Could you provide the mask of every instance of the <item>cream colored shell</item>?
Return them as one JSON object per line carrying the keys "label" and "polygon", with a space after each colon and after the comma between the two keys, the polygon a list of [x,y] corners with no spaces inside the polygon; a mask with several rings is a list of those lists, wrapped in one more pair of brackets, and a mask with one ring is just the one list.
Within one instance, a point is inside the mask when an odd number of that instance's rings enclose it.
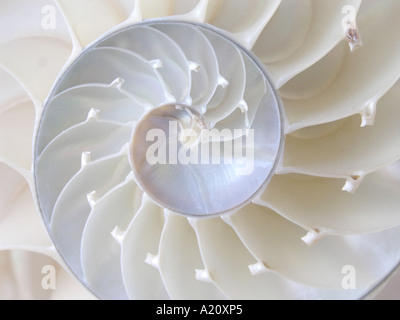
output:
{"label": "cream colored shell", "polygon": [[[400,214],[400,125],[400,85],[400,42],[396,31],[400,29],[398,15],[400,4],[398,0],[303,0],[130,0],[3,0],[0,7],[0,33],[0,298],[91,298],[85,284],[100,298],[161,299],[286,299],[362,298],[395,268],[400,260]],[[38,209],[33,169],[34,141],[47,96],[58,78],[86,47],[104,35],[141,21],[159,18],[207,23],[227,32],[229,36],[256,55],[268,71],[283,103],[285,114],[284,124],[286,139],[282,160],[265,192],[239,211],[219,218],[199,219],[182,217],[156,205],[144,194],[140,205],[130,209],[127,200],[135,188],[134,181],[129,178],[102,193],[83,194],[91,209],[84,240],[82,284],[66,280],[73,276],[51,242]],[[61,277],[55,292],[35,288],[40,267],[53,264]],[[74,177],[84,182],[93,166],[103,166],[105,171],[111,170],[104,161],[91,161],[84,153],[82,170]],[[125,230],[107,220],[107,212],[128,207]],[[108,259],[100,273],[97,268],[96,243],[102,243],[111,250],[103,253]],[[120,261],[119,282],[113,286],[115,292],[108,291],[107,272],[115,271],[116,260]],[[343,290],[348,265],[356,271],[356,290]],[[105,234],[113,235],[105,240],[97,231],[104,227]],[[123,149],[115,158],[127,156]],[[30,266],[25,272],[20,265]]]}

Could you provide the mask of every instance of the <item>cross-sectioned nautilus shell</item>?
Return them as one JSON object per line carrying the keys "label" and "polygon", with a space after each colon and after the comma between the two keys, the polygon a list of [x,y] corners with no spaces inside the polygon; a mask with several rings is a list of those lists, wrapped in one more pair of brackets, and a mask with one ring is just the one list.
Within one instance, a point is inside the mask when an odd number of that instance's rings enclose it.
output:
{"label": "cross-sectioned nautilus shell", "polygon": [[354,299],[365,297],[387,277],[400,263],[400,114],[400,40],[395,31],[400,29],[398,0],[301,0],[99,0],[93,1],[3,0],[0,6],[0,24],[16,27],[0,31],[0,230],[1,268],[8,271],[18,249],[53,260],[60,269],[70,271],[83,287],[101,299]]}

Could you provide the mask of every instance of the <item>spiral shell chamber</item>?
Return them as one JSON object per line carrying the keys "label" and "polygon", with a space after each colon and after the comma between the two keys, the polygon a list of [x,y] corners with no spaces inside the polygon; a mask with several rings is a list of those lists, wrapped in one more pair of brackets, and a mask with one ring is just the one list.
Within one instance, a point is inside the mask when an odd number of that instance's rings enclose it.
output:
{"label": "spiral shell chamber", "polygon": [[[167,21],[157,19],[132,25],[113,32],[87,47],[65,71],[56,83],[46,101],[36,139],[34,171],[40,210],[54,244],[78,278],[95,292],[104,291],[103,275],[93,276],[89,271],[99,257],[91,243],[96,238],[108,238],[102,242],[116,260],[120,250],[113,231],[126,229],[147,198],[163,209],[189,217],[210,217],[233,212],[246,205],[265,188],[278,162],[283,144],[283,115],[280,101],[266,71],[254,55],[229,38],[216,28],[191,22]],[[164,148],[157,150],[157,154],[164,151],[168,161],[149,164],[148,151],[154,141],[148,141],[148,134],[153,129],[165,134]],[[110,197],[115,200],[109,204],[116,209],[129,207],[129,212],[113,217],[98,207]],[[193,124],[199,123],[197,140],[190,148],[182,140],[182,133],[196,131]],[[115,287],[113,298],[126,298],[122,277]],[[121,273],[121,267],[112,263],[103,270],[104,274]],[[174,122],[180,127],[177,133],[168,132]],[[131,187],[130,193],[120,191]],[[104,227],[94,228],[99,223]]]}

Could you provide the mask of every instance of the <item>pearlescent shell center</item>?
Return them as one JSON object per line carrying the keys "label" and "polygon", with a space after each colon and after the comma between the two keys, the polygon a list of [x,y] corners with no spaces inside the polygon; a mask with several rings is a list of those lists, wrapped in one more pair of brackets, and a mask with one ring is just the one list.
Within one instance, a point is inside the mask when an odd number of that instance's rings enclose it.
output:
{"label": "pearlescent shell center", "polygon": [[[54,172],[66,172],[65,181],[47,179],[47,167],[38,155],[36,174],[39,199],[45,219],[50,216],[57,194],[78,169],[75,164],[87,162],[86,158],[99,161],[118,152],[126,145],[130,144],[128,153],[132,172],[140,188],[161,207],[186,216],[218,215],[236,210],[250,202],[267,184],[274,171],[282,146],[283,135],[280,102],[265,70],[253,55],[216,29],[209,26],[184,22],[154,21],[131,26],[109,35],[86,49],[66,71],[55,86],[46,104],[38,134],[36,153],[53,153],[53,159],[61,159],[68,149],[75,150],[68,156],[75,159],[70,162],[60,161],[52,164]],[[182,134],[188,135],[191,146],[182,140]],[[174,125],[178,129],[174,137]]]}
{"label": "pearlescent shell center", "polygon": [[92,252],[87,245],[93,244],[92,239],[102,238],[96,245],[103,250],[106,241],[114,255],[119,252],[118,244],[124,237],[134,212],[148,209],[148,199],[152,204],[151,213],[165,210],[192,217],[214,216],[235,211],[250,203],[268,183],[275,170],[283,144],[283,133],[280,101],[265,70],[254,56],[220,31],[210,26],[186,22],[157,20],[136,24],[107,35],[86,48],[66,69],[54,86],[45,104],[36,135],[34,170],[38,204],[45,223],[57,249],[79,279],[90,282],[91,273],[87,270]]}
{"label": "pearlescent shell center", "polygon": [[[216,85],[208,101],[199,102],[191,96],[199,92],[207,92],[207,83],[201,83],[203,87],[193,82],[189,96],[182,99],[175,98],[175,103],[157,106],[141,117],[135,128],[131,143],[131,165],[137,181],[143,190],[159,205],[174,212],[189,216],[218,215],[236,210],[251,201],[267,182],[273,171],[278,155],[281,142],[281,129],[279,105],[272,88],[265,73],[247,53],[231,40],[211,30],[185,23],[160,23],[155,26],[158,30],[175,31],[186,35],[188,39],[197,39],[199,32],[210,45],[210,51],[199,52],[200,60],[215,59],[218,73],[214,75]],[[194,62],[195,68],[190,71],[194,79],[202,72],[207,75],[212,75],[217,70],[208,70],[206,64],[187,60],[190,69]]]}

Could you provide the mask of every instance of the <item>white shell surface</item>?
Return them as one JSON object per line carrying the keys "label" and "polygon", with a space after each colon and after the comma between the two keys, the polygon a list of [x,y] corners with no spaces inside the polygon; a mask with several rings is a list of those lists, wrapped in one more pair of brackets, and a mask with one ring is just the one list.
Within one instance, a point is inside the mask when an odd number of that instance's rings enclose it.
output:
{"label": "white shell surface", "polygon": [[[399,44],[395,31],[398,27],[398,1],[351,0],[331,1],[308,0],[300,6],[297,1],[149,0],[98,0],[94,1],[4,0],[0,5],[0,24],[14,27],[0,28],[0,261],[0,297],[34,299],[89,298],[85,285],[99,298],[164,299],[359,299],[376,286],[400,261],[398,246],[399,172],[398,114]],[[283,120],[286,137],[281,162],[266,189],[255,198],[253,190],[248,194],[253,202],[221,218],[189,219],[169,211],[146,195],[131,174],[129,143],[137,121],[154,107],[167,104],[192,104],[208,123],[219,129],[238,128],[265,123],[250,107],[260,101],[256,96],[266,90],[257,78],[245,73],[249,66],[239,51],[230,55],[238,68],[232,67],[227,59],[218,58],[226,47],[200,32],[193,32],[194,47],[184,46],[191,39],[172,23],[169,28],[150,27],[145,30],[169,50],[157,50],[149,35],[142,49],[136,43],[112,42],[108,36],[144,19],[154,18],[189,21],[214,25],[255,55],[265,67],[283,103]],[[50,293],[34,287],[43,265],[54,265],[59,275],[58,289]],[[343,290],[343,268],[350,265],[357,271],[357,290]],[[61,76],[72,65],[89,71],[81,77]],[[53,91],[51,108],[43,108],[52,87],[60,78],[67,81]],[[137,80],[130,81],[132,74],[114,60],[117,55],[120,62],[140,70]],[[42,182],[34,179],[32,160],[38,160]],[[84,48],[92,57],[80,65],[77,58]],[[117,280],[111,292],[107,293],[111,270]],[[87,48],[100,37],[107,39],[102,46]],[[83,286],[70,281],[70,268]],[[43,198],[38,206],[36,191],[41,189]],[[56,163],[64,163],[65,170],[58,170]],[[343,20],[350,17],[350,23],[344,29]],[[56,158],[54,150],[65,147]],[[102,269],[94,266],[104,258]],[[107,248],[102,257],[99,245]],[[147,243],[137,246],[138,239]]]}

